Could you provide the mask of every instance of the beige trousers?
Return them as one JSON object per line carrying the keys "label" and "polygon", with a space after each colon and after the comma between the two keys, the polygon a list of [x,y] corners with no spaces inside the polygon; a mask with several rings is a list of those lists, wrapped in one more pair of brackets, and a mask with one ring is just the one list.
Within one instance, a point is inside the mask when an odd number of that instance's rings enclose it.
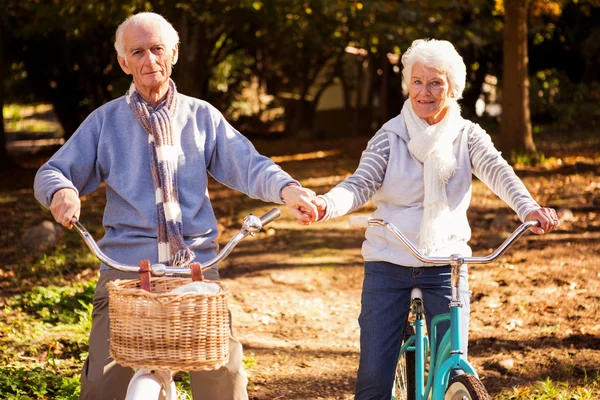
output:
{"label": "beige trousers", "polygon": [[[128,385],[133,373],[132,369],[116,364],[109,354],[109,332],[108,293],[105,286],[108,281],[116,279],[135,279],[139,275],[112,270],[102,270],[97,284],[93,303],[92,324],[89,340],[89,355],[84,364],[81,376],[81,392],[80,399],[87,400],[121,400],[125,398]],[[195,371],[190,373],[191,388],[194,400],[248,400],[247,385],[248,380],[242,364],[242,345],[235,339],[230,336],[229,347],[230,357],[226,365],[215,371]]]}

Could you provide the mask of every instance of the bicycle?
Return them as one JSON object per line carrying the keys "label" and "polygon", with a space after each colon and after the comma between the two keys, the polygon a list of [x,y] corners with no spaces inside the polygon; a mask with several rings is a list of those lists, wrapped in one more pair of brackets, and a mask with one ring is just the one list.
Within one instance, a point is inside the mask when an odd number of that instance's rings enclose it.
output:
{"label": "bicycle", "polygon": [[[260,218],[251,214],[244,218],[241,230],[230,240],[216,256],[202,265],[195,263],[187,267],[169,267],[162,264],[151,264],[142,259],[139,266],[126,265],[113,260],[101,251],[93,237],[77,219],[73,219],[72,224],[92,253],[104,264],[118,271],[140,273],[140,279],[117,280],[108,283],[110,331],[110,354],[117,363],[136,369],[127,389],[126,400],[142,400],[155,399],[176,400],[178,396],[172,372],[217,369],[227,362],[230,324],[226,300],[228,289],[224,283],[215,281],[204,281],[202,273],[214,267],[228,255],[239,242],[248,236],[253,236],[266,225],[280,216],[280,209],[274,208]],[[173,332],[171,314],[176,314],[177,322],[186,317],[182,327],[177,327],[179,332]],[[134,314],[137,320],[126,319],[129,314]],[[218,286],[216,293],[213,286],[209,288],[207,284],[214,284]],[[152,314],[158,311],[165,315],[157,317]],[[188,341],[196,345],[190,346]]]}
{"label": "bicycle", "polygon": [[[529,221],[522,224],[494,251],[490,255],[481,257],[464,257],[458,254],[454,254],[448,257],[426,257],[393,225],[381,219],[357,215],[349,220],[351,226],[360,227],[381,226],[389,231],[404,244],[417,259],[425,263],[440,265],[449,264],[451,268],[451,299],[449,303],[449,313],[435,316],[431,322],[430,338],[425,333],[425,326],[423,318],[423,305],[422,296],[419,289],[413,289],[411,296],[411,310],[414,316],[414,322],[407,324],[397,364],[395,380],[392,392],[392,400],[423,400],[427,399],[438,400],[488,400],[490,397],[474,368],[468,361],[461,343],[461,330],[460,317],[462,304],[459,296],[460,268],[463,264],[486,264],[494,261],[500,256],[520,237],[531,227],[539,225],[539,221]],[[437,343],[437,324],[448,321],[451,326],[441,339],[439,346],[431,346],[430,343]],[[429,369],[425,382],[425,369],[428,363]]]}

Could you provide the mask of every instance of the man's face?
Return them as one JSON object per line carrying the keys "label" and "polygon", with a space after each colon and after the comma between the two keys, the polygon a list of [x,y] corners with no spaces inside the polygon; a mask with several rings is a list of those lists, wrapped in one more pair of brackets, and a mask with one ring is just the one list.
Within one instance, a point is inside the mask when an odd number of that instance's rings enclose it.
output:
{"label": "man's face", "polygon": [[152,23],[140,26],[131,26],[127,27],[123,34],[123,40],[125,51],[125,57],[118,57],[121,66],[125,73],[132,75],[137,89],[143,95],[147,96],[151,93],[156,92],[161,92],[161,89],[168,89],[168,81],[172,72],[172,65],[177,59],[177,49],[168,49],[161,35],[161,26],[157,23]]}

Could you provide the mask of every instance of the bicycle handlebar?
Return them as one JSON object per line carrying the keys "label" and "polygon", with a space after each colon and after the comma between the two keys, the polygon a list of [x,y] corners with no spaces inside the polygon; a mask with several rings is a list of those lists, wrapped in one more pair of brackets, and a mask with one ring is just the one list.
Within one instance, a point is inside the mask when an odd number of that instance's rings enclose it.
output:
{"label": "bicycle handlebar", "polygon": [[260,220],[263,227],[264,226],[276,219],[280,217],[281,213],[279,209],[278,208],[274,208],[268,212],[261,217],[260,216]]}
{"label": "bicycle handlebar", "polygon": [[[219,262],[229,255],[235,246],[243,239],[249,235],[253,236],[256,233],[260,231],[263,227],[277,218],[281,215],[280,209],[274,208],[261,217],[258,217],[251,214],[244,218],[241,230],[232,238],[216,256],[201,265],[202,272],[212,268]],[[91,235],[82,224],[75,217],[72,222],[74,228],[82,238],[92,253],[104,264],[116,270],[124,272],[139,272],[139,266],[126,265],[113,260],[101,251],[96,242]],[[150,268],[152,275],[156,276],[173,275],[191,275],[191,270],[187,267],[172,267],[161,264],[152,264]]]}
{"label": "bicycle handlebar", "polygon": [[437,256],[431,257],[423,255],[410,241],[405,235],[392,224],[384,220],[365,216],[354,216],[349,219],[350,226],[357,227],[382,226],[387,229],[397,237],[411,252],[416,258],[425,263],[436,264],[455,264],[453,263],[484,264],[489,263],[495,260],[500,256],[520,237],[524,234],[526,230],[534,226],[539,226],[539,221],[528,221],[522,224],[493,252],[489,256],[465,257],[455,254],[448,257],[439,257]]}

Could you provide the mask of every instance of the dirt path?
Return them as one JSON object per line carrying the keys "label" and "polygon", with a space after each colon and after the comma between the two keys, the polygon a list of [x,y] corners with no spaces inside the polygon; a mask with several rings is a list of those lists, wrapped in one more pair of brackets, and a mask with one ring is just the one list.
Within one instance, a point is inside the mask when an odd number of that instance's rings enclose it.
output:
{"label": "dirt path", "polygon": [[[568,139],[539,145],[549,160],[542,168],[516,170],[539,203],[557,208],[563,221],[558,231],[546,237],[525,236],[497,265],[471,267],[470,284],[473,291],[469,356],[490,392],[495,395],[518,386],[525,388],[549,377],[554,382],[566,382],[572,386],[581,385],[600,375],[600,223],[598,216],[600,201],[600,149],[599,140],[575,141]],[[349,229],[345,218],[302,228],[283,207],[283,216],[254,238],[243,242],[221,268],[222,277],[231,289],[230,305],[234,320],[234,332],[244,345],[250,380],[249,392],[252,399],[352,399],[359,354],[357,318],[359,314],[362,279],[362,259],[359,253],[364,231]],[[265,141],[257,143],[258,149],[271,156],[296,178],[319,193],[325,192],[354,171],[367,138],[315,144],[309,141]],[[473,230],[471,243],[475,254],[486,254],[519,224],[514,213],[476,180],[469,216]],[[250,212],[257,214],[269,211],[270,206],[213,183],[211,187],[211,199],[220,223],[221,241],[225,242],[239,228],[241,219]],[[10,192],[20,203],[20,218],[30,222],[42,219],[28,183]],[[103,195],[99,191],[84,201],[84,207],[99,216]],[[17,219],[10,208],[4,216],[6,224],[14,224]],[[356,212],[367,214],[373,209],[369,204]],[[11,244],[14,234],[10,230],[5,239]],[[13,180],[18,178],[5,176],[7,186]],[[33,170],[22,179],[32,180]]]}

